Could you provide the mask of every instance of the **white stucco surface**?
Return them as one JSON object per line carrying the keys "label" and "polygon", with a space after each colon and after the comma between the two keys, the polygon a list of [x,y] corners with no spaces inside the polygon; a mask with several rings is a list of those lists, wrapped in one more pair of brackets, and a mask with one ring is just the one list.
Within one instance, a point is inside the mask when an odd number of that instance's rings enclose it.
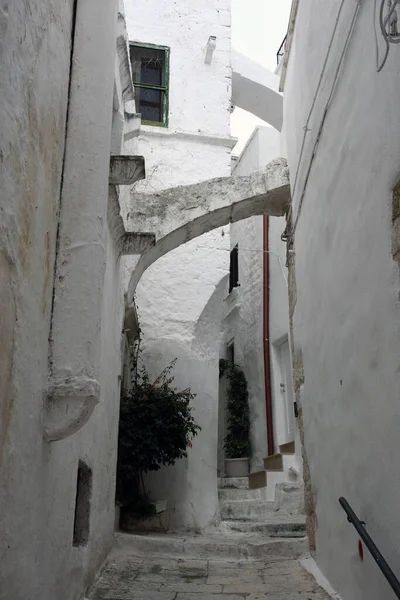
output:
{"label": "white stucco surface", "polygon": [[[0,594],[3,599],[80,600],[111,546],[113,529],[116,449],[118,418],[122,295],[119,285],[118,256],[107,219],[109,153],[111,149],[112,102],[114,87],[117,3],[81,3],[78,11],[68,133],[66,129],[71,46],[72,2],[1,2],[0,21],[1,30],[0,65],[3,83],[0,101],[1,122],[0,201],[0,334],[2,353],[0,372]],[[56,443],[43,440],[47,417],[45,401],[52,356],[56,358],[64,376],[93,376],[90,365],[97,370],[99,401],[90,420],[78,433]],[[86,546],[73,546],[73,539],[78,463],[81,459],[93,471],[89,538]],[[68,249],[65,262],[59,266],[56,304],[65,303],[63,311],[57,310],[57,351],[52,355],[49,347],[61,185],[65,183],[63,202],[69,211],[62,211],[63,250]],[[55,418],[63,420],[63,413],[55,408]],[[69,155],[68,163],[62,179],[63,161]]]}
{"label": "white stucco surface", "polygon": [[[239,245],[239,277],[240,287],[234,291],[237,310],[233,311],[228,297],[225,303],[225,338],[227,342],[233,338],[235,346],[235,360],[242,366],[248,382],[251,417],[252,471],[263,469],[263,460],[267,455],[267,429],[266,425],[264,365],[263,321],[263,216],[256,216],[231,225],[231,246]],[[275,450],[278,451],[279,444],[284,442],[284,409],[280,384],[282,380],[279,356],[279,345],[288,335],[288,309],[285,258],[285,246],[279,238],[285,226],[283,218],[272,217],[269,221],[269,259],[270,281],[269,289],[270,339],[270,348]],[[280,134],[275,128],[257,127],[235,164],[234,175],[244,175],[263,168],[269,162],[280,155]]]}
{"label": "white stucco surface", "polygon": [[132,273],[128,289],[129,302],[144,271],[160,257],[201,235],[222,226],[226,226],[247,218],[251,215],[264,214],[276,216],[284,215],[290,204],[289,179],[286,160],[278,158],[266,165],[263,169],[245,176],[233,176],[208,180],[195,184],[170,188],[161,192],[141,195],[136,192],[132,199],[132,208],[128,214],[128,228],[135,229],[150,228],[157,239],[155,244],[142,254]]}
{"label": "white stucco surface", "polygon": [[[174,250],[150,266],[140,280],[136,294],[140,323],[143,333],[144,356],[150,372],[155,375],[174,358],[179,357],[174,377],[176,385],[183,388],[189,385],[197,395],[195,413],[202,430],[186,460],[151,476],[150,487],[154,497],[168,500],[172,528],[204,529],[215,521],[218,508],[217,491],[217,419],[219,326],[195,329],[205,307],[229,267],[228,253],[213,249],[222,246],[229,248],[229,239],[216,230]],[[199,1],[195,5],[188,0],[174,2],[150,0],[145,3],[129,0],[126,5],[129,40],[170,47],[169,106],[169,128],[142,126],[135,149],[145,157],[147,178],[134,186],[127,211],[135,211],[135,195],[150,194],[173,186],[190,184],[230,174],[230,151],[235,142],[230,135],[231,68],[230,47],[230,2],[226,0]],[[204,62],[207,43],[210,36],[216,36],[216,45],[210,65]],[[209,348],[208,357],[199,351],[197,341],[203,345],[203,336],[206,329]],[[124,260],[127,272],[134,267],[136,261]],[[169,221],[161,215],[157,225],[168,225]],[[130,227],[137,230],[138,220],[134,219],[129,222]]]}
{"label": "white stucco surface", "polygon": [[[157,44],[170,47],[169,130],[218,135],[229,137],[230,120],[231,66],[230,27],[230,0],[201,0],[195,4],[190,0],[178,0],[174,2],[150,0],[144,3],[137,0],[126,0],[126,15],[129,39],[143,43]],[[207,43],[210,36],[216,36],[216,47],[210,65],[204,62]]]}
{"label": "white stucco surface", "polygon": [[283,116],[283,98],[279,91],[279,77],[264,67],[238,52],[233,49],[232,56],[232,101],[234,105],[247,111],[258,117],[280,131],[282,126]]}
{"label": "white stucco surface", "polygon": [[[340,2],[325,3],[322,11],[319,2],[300,3],[285,87],[284,119],[292,187],[297,169],[299,173],[294,193],[295,219],[302,199],[302,207],[295,234],[295,260],[297,287],[297,301],[294,318],[294,341],[297,352],[302,349],[305,381],[302,392],[305,444],[316,505],[316,561],[343,600],[390,600],[393,593],[366,549],[364,563],[358,559],[357,536],[338,503],[339,496],[345,496],[361,519],[366,521],[367,530],[396,573],[400,562],[400,534],[397,526],[400,483],[397,466],[397,441],[400,418],[399,403],[399,267],[391,255],[392,206],[391,191],[399,176],[400,136],[398,113],[399,80],[398,73],[399,47],[394,45],[382,73],[376,72],[373,30],[373,1],[362,2],[326,118],[313,163],[309,171],[310,159],[334,73],[344,47],[344,38],[357,3],[345,3],[309,124],[311,131],[304,133],[306,117],[310,110]],[[302,156],[300,150],[304,134],[306,139]]]}

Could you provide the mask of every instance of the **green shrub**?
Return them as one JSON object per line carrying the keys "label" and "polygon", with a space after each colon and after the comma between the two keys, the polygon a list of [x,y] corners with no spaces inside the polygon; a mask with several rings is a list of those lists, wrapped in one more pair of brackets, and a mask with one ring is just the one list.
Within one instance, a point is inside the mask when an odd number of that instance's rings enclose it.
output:
{"label": "green shrub", "polygon": [[191,403],[195,397],[189,388],[181,391],[172,387],[173,378],[170,374],[176,363],[175,359],[152,383],[145,367],[133,369],[132,388],[121,392],[118,458],[118,469],[117,501],[125,506],[136,507],[138,512],[142,514],[148,510],[148,495],[145,489],[143,476],[146,472],[159,470],[163,465],[172,465],[179,459],[187,456],[187,448],[192,445],[192,440],[200,430],[192,415]]}
{"label": "green shrub", "polygon": [[244,374],[241,368],[237,365],[227,360],[221,359],[219,363],[219,370],[220,378],[224,376],[228,379],[227,400],[228,422],[228,433],[225,439],[224,447],[226,451],[227,458],[245,458],[250,456],[250,426],[248,396],[247,382]]}

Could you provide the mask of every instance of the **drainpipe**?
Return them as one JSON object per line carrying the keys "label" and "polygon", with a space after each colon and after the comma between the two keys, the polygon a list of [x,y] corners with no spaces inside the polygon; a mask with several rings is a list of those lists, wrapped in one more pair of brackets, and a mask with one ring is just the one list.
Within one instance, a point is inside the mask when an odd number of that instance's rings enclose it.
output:
{"label": "drainpipe", "polygon": [[264,360],[265,394],[266,410],[267,432],[268,456],[274,455],[274,438],[271,389],[270,354],[269,331],[269,243],[269,219],[267,215],[263,215],[263,220],[263,338]]}

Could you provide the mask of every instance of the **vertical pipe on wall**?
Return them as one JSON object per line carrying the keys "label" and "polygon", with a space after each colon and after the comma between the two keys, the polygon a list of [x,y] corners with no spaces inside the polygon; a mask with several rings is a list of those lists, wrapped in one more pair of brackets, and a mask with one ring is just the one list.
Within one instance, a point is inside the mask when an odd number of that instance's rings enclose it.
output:
{"label": "vertical pipe on wall", "polygon": [[269,218],[265,214],[263,217],[263,335],[264,367],[265,395],[266,407],[267,435],[267,447],[269,456],[274,454],[274,436],[272,406],[271,383],[270,358],[269,327],[269,238]]}

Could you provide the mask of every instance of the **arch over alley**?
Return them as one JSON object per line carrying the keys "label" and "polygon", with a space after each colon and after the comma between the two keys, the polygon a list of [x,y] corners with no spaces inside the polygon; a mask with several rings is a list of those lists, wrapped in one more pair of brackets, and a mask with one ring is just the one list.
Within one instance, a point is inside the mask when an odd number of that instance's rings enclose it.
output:
{"label": "arch over alley", "polygon": [[128,214],[128,228],[140,232],[145,228],[156,235],[155,245],[142,254],[132,273],[128,288],[128,305],[132,302],[134,292],[139,281],[146,269],[158,259],[179,246],[213,229],[256,215],[283,216],[287,211],[290,201],[289,175],[286,159],[279,158],[270,162],[265,169],[252,173],[247,176],[233,176],[208,180],[197,184],[172,188],[153,194],[134,194],[132,199],[134,208]]}
{"label": "arch over alley", "polygon": [[283,97],[279,90],[279,77],[258,63],[234,50],[232,52],[232,104],[249,112],[273,126],[277,130],[281,132],[283,120]]}

